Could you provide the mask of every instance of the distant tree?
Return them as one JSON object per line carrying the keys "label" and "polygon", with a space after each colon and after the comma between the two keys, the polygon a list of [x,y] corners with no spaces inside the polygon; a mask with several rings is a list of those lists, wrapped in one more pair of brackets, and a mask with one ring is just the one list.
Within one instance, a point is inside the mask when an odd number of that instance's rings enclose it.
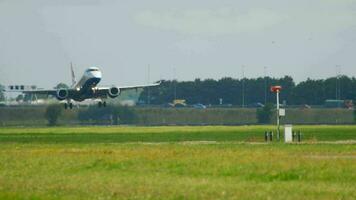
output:
{"label": "distant tree", "polygon": [[4,101],[5,100],[5,96],[4,92],[5,88],[4,86],[0,84],[0,101]]}
{"label": "distant tree", "polygon": [[55,89],[68,89],[69,87],[67,84],[63,83],[59,83],[59,85],[58,83],[56,87],[55,85]]}
{"label": "distant tree", "polygon": [[45,117],[48,121],[48,125],[50,126],[54,126],[57,125],[58,119],[62,113],[62,106],[58,104],[53,104],[51,105],[50,105],[46,108]]}
{"label": "distant tree", "polygon": [[16,101],[19,102],[24,100],[24,95],[21,94],[16,97]]}
{"label": "distant tree", "polygon": [[271,119],[273,114],[273,105],[271,104],[266,104],[263,108],[259,108],[257,111],[257,117],[258,123],[264,124],[268,124],[271,123]]}
{"label": "distant tree", "polygon": [[356,123],[356,108],[354,108],[353,114],[354,118],[354,122]]}
{"label": "distant tree", "polygon": [[302,104],[319,105],[323,104],[325,100],[325,94],[323,89],[324,87],[324,81],[322,80],[314,80],[308,79],[305,81],[301,82],[296,86],[292,92],[292,100],[291,100],[293,104]]}

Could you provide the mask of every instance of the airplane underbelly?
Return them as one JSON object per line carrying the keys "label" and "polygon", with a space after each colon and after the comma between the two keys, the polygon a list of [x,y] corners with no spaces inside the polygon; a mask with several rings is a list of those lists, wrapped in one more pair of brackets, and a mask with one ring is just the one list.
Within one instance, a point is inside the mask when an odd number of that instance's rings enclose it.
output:
{"label": "airplane underbelly", "polygon": [[91,78],[87,80],[82,87],[83,88],[83,92],[84,91],[90,90],[94,87],[99,83],[101,79],[99,78]]}
{"label": "airplane underbelly", "polygon": [[104,98],[100,96],[101,95],[96,93],[91,89],[94,88],[99,83],[101,79],[99,78],[90,78],[81,83],[81,88],[79,92],[74,94],[72,97],[73,100],[81,102],[87,99]]}
{"label": "airplane underbelly", "polygon": [[81,102],[87,99],[96,99],[100,98],[104,99],[108,97],[105,95],[100,95],[94,94],[92,95],[82,95],[73,97],[73,100],[76,101]]}

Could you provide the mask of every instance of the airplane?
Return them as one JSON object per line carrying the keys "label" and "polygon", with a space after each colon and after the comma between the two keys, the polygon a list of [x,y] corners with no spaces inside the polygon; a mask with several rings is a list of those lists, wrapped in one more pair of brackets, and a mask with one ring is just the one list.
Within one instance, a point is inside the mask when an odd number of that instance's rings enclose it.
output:
{"label": "airplane", "polygon": [[44,89],[24,90],[20,91],[25,94],[40,95],[50,95],[56,97],[60,101],[67,101],[64,105],[65,109],[72,109],[73,105],[72,100],[74,101],[81,102],[87,99],[98,99],[102,100],[98,102],[98,107],[106,107],[106,103],[105,99],[109,97],[114,98],[118,97],[122,91],[126,90],[157,86],[160,85],[160,82],[145,85],[125,86],[98,87],[98,85],[102,78],[102,74],[101,70],[97,67],[91,67],[86,70],[80,80],[77,83],[72,65],[71,67],[72,81],[71,87],[67,89],[66,88],[50,89],[46,90]]}

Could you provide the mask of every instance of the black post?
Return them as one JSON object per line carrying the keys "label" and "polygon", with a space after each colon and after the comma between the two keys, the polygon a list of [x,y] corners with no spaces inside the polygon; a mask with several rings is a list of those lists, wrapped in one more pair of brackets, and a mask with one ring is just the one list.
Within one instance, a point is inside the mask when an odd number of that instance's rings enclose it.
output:
{"label": "black post", "polygon": [[277,137],[277,140],[279,143],[280,139],[280,125],[278,125],[276,137]]}
{"label": "black post", "polygon": [[298,142],[301,142],[302,138],[302,134],[301,131],[298,131]]}
{"label": "black post", "polygon": [[265,142],[268,142],[268,131],[265,131]]}
{"label": "black post", "polygon": [[300,133],[300,141],[304,140],[303,139],[303,135],[301,131]]}

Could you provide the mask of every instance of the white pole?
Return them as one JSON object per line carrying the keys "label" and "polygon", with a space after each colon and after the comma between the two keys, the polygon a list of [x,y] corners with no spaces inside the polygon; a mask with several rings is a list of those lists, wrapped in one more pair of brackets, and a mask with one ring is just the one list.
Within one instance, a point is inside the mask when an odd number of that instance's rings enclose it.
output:
{"label": "white pole", "polygon": [[280,111],[279,96],[279,90],[276,91],[277,103],[277,139],[279,142],[280,138],[280,114],[279,109]]}

